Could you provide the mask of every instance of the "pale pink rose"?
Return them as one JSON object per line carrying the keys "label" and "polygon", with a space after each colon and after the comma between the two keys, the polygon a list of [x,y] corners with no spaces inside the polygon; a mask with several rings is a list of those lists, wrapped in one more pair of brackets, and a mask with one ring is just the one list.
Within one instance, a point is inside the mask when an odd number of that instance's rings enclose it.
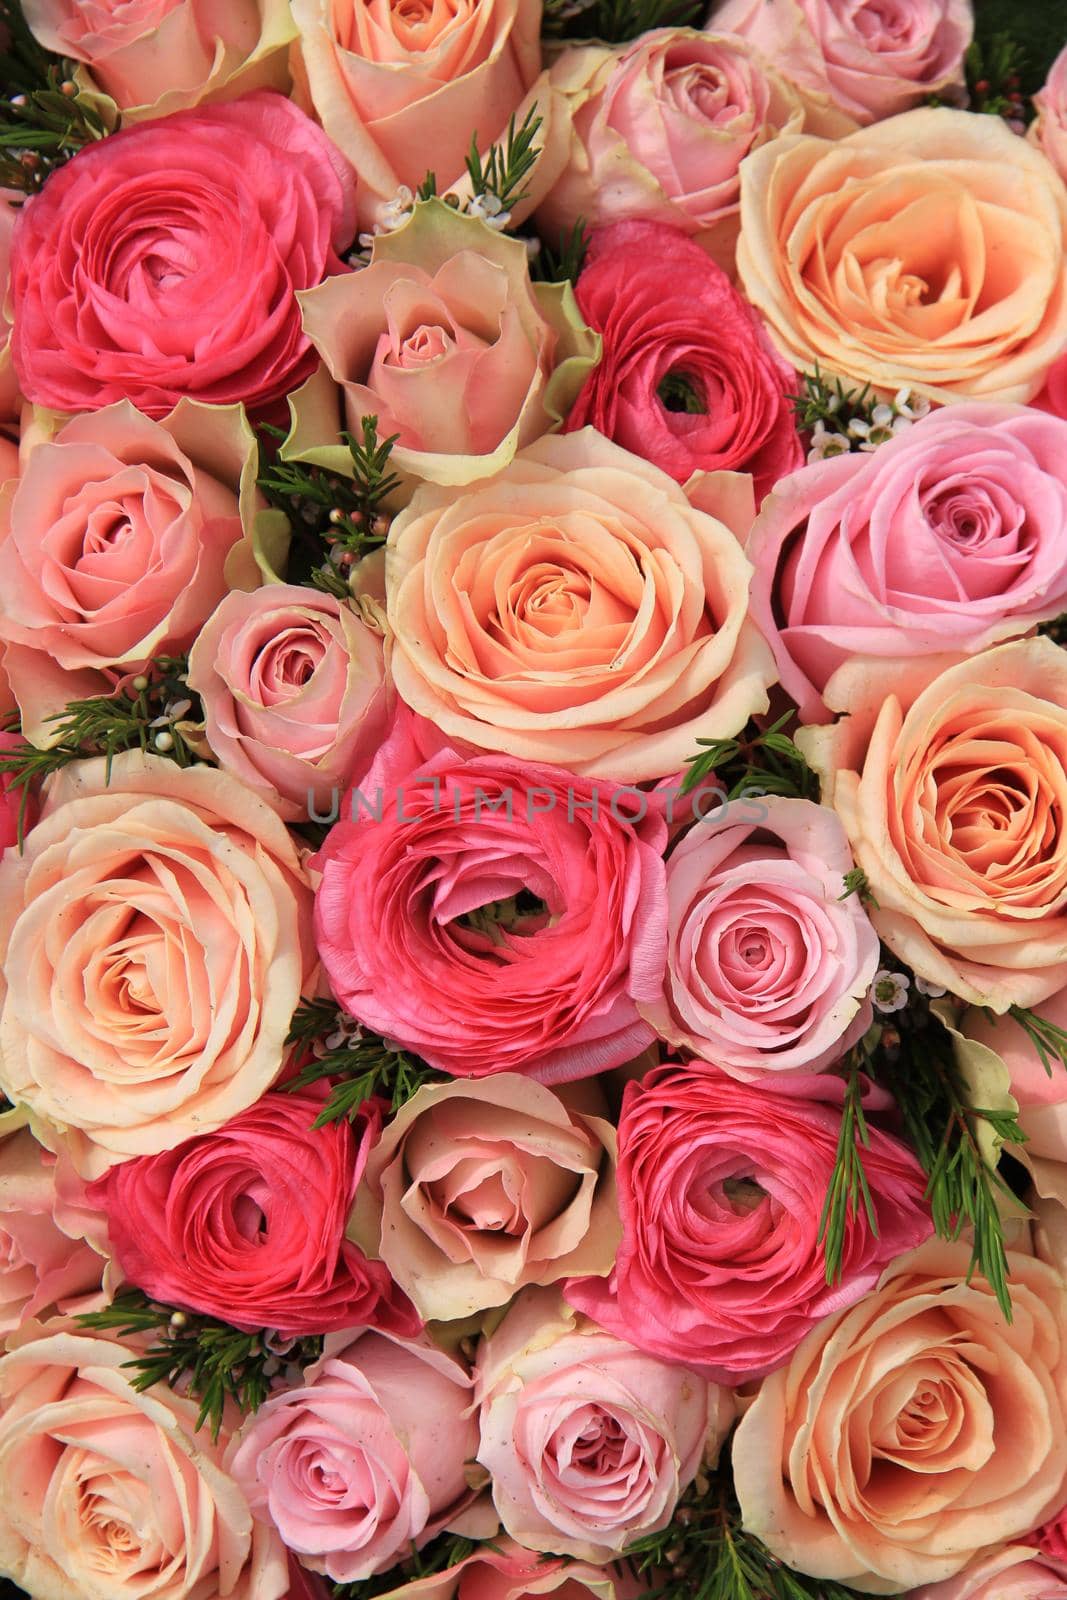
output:
{"label": "pale pink rose", "polygon": [[314,108],[326,131],[359,174],[358,206],[361,228],[375,223],[381,204],[392,200],[402,185],[415,191],[430,166],[435,172],[442,195],[464,174],[473,133],[483,151],[502,134],[541,73],[540,6],[536,0],[462,0],[405,8],[380,0],[293,0],[292,11],[299,33],[299,59]]}
{"label": "pale pink rose", "polygon": [[477,1445],[477,1424],[471,1410],[471,1381],[461,1365],[426,1340],[408,1342],[368,1331],[353,1341],[346,1334],[332,1336],[323,1359],[305,1371],[303,1383],[269,1398],[236,1434],[226,1462],[257,1518],[277,1531],[308,1568],[342,1582],[355,1582],[389,1568],[436,1535],[464,1510],[472,1498],[464,1470]]}
{"label": "pale pink rose", "polygon": [[561,1600],[637,1600],[656,1591],[625,1566],[594,1567],[584,1562],[546,1560],[505,1538],[494,1538],[491,1545],[478,1550],[464,1561],[446,1571],[400,1585],[382,1596],[380,1600],[530,1600],[545,1595]]}
{"label": "pale pink rose", "polygon": [[358,769],[366,767],[384,736],[388,712],[382,637],[353,606],[308,587],[271,584],[250,593],[229,593],[204,624],[190,652],[188,682],[203,700],[206,737],[219,764],[258,791],[288,820],[306,819],[333,792],[334,800]]}
{"label": "pale pink rose", "polygon": [[[11,326],[8,315],[10,307],[8,303],[11,244],[16,221],[27,196],[19,191],[0,188],[0,423],[6,424],[17,421],[19,410],[18,388],[11,357],[10,340]],[[0,475],[0,481],[12,471],[10,460],[5,460],[5,469]]]}
{"label": "pale pink rose", "polygon": [[979,1557],[955,1578],[910,1591],[907,1600],[1063,1600],[1067,1593],[1067,1563],[1052,1558],[1036,1549],[1028,1542],[1010,1545]]}
{"label": "pale pink rose", "polygon": [[797,92],[744,40],[722,32],[703,34],[693,29],[662,29],[651,31],[623,48],[589,45],[566,47],[551,67],[550,82],[566,96],[574,123],[568,163],[539,209],[536,222],[543,238],[552,243],[580,219],[589,229],[633,218],[670,224],[696,235],[724,266],[732,265],[740,197],[739,166],[749,153],[782,132],[800,132],[806,112]]}
{"label": "pale pink rose", "polygon": [[878,1288],[852,1309],[829,1316],[811,1331],[786,1367],[766,1378],[734,1437],[731,1455],[744,1524],[790,1567],[870,1592],[892,1592],[953,1577],[988,1547],[1017,1538],[1065,1500],[1067,1482],[1067,1285],[1056,1271],[1026,1255],[1008,1252],[1013,1320],[1007,1323],[985,1278],[969,1272],[971,1243],[933,1240],[888,1268]]}
{"label": "pale pink rose", "polygon": [[1042,88],[1034,98],[1034,104],[1038,114],[1028,131],[1028,138],[1042,150],[1063,178],[1067,179],[1067,46],[1055,58]]}
{"label": "pale pink rose", "polygon": [[259,578],[249,552],[254,510],[255,438],[241,408],[211,408],[184,401],[157,423],[125,401],[68,421],[29,450],[19,479],[0,488],[0,639],[5,645],[4,666],[22,712],[22,729],[29,740],[46,746],[58,737],[45,720],[75,700],[110,692],[121,677],[136,672],[154,655],[175,654],[186,648],[233,581],[255,584]]}
{"label": "pale pink rose", "polygon": [[679,1366],[670,1366],[640,1352],[563,1306],[550,1289],[527,1289],[514,1301],[503,1322],[480,1348],[476,1378],[481,1437],[477,1458],[491,1475],[493,1499],[506,1531],[526,1548],[597,1562],[609,1561],[638,1540],[668,1525],[679,1497],[707,1456],[714,1457],[735,1415],[730,1393]]}
{"label": "pale pink rose", "polygon": [[213,1445],[209,1430],[194,1431],[199,1405],[161,1384],[139,1394],[124,1366],[135,1352],[122,1343],[44,1327],[38,1336],[0,1360],[0,1569],[39,1600],[193,1600],[282,1600],[288,1581],[285,1553],[275,1534],[253,1522],[245,1496],[221,1465],[226,1433]]}
{"label": "pale pink rose", "polygon": [[614,1177],[615,1132],[610,1123],[586,1109],[576,1091],[556,1093],[523,1077],[502,1073],[487,1080],[425,1086],[399,1108],[370,1153],[348,1233],[372,1255],[380,1257],[426,1319],[451,1320],[506,1302],[524,1285],[552,1283],[570,1275],[608,1272],[620,1237]]}
{"label": "pale pink rose", "polygon": [[[436,483],[458,484],[499,471],[519,449],[561,423],[599,352],[599,341],[584,325],[569,285],[531,284],[526,246],[435,200],[419,204],[404,226],[375,238],[370,266],[356,273],[333,278],[299,296],[304,328],[342,391],[346,427],[359,438],[364,417],[377,416],[379,437],[397,437],[389,467]],[[296,398],[296,436],[321,445]]]}
{"label": "pale pink rose", "polygon": [[739,33],[776,64],[783,75],[807,90],[823,96],[864,124],[921,105],[932,94],[963,90],[963,59],[972,37],[974,22],[971,0],[725,0],[712,12],[712,25],[718,30]]}
{"label": "pale pink rose", "polygon": [[134,751],[116,756],[108,781],[103,758],[69,765],[51,782],[43,812],[20,854],[9,852],[0,863],[0,943],[4,996],[0,1020],[1,1088],[42,1118],[50,1139],[64,1143],[82,1175],[95,1178],[116,1161],[172,1148],[189,1137],[216,1128],[259,1098],[281,1072],[290,1018],[317,970],[311,925],[311,892],[298,848],[273,810],[237,780],[206,765],[180,769],[170,761]]}
{"label": "pale pink rose", "polygon": [[35,37],[45,48],[82,65],[74,76],[79,88],[91,96],[106,95],[120,111],[123,124],[149,117],[159,117],[205,102],[264,88],[289,91],[287,52],[295,31],[285,0],[118,0],[25,0],[22,13]]}
{"label": "pale pink rose", "polygon": [[850,709],[850,689],[889,664],[907,660],[913,673],[924,658],[930,679],[952,659],[977,652],[1067,610],[1067,575],[1057,530],[1067,522],[1067,423],[1021,406],[975,402],[937,409],[870,454],[846,454],[808,466],[780,481],[764,504],[745,545],[753,565],[752,612],[775,653],[783,688],[799,706],[802,721],[829,721],[830,711]]}
{"label": "pale pink rose", "polygon": [[700,474],[687,487],[691,498],[663,472],[587,428],[530,445],[494,480],[465,492],[423,486],[391,526],[386,566],[389,621],[397,638],[391,666],[400,697],[452,737],[477,747],[627,783],[663,777],[681,770],[700,738],[729,737],[768,705],[767,686],[774,680],[769,651],[746,616],[750,569],[736,537],[719,518],[700,510]]}
{"label": "pale pink rose", "polygon": [[844,875],[854,867],[844,830],[832,811],[808,801],[769,796],[722,806],[695,825],[674,848],[667,862],[668,953],[663,996],[640,1010],[662,1038],[744,1079],[794,1071],[817,1072],[832,1064],[865,1032],[872,1014],[867,995],[879,961],[879,940],[857,894],[842,899]]}
{"label": "pale pink rose", "polygon": [[1038,1004],[1067,985],[1067,658],[1051,640],[1042,638],[999,645],[941,673],[913,701],[907,661],[892,674],[876,663],[856,691],[854,712],[834,726],[802,729],[797,739],[823,779],[823,799],[837,811],[877,904],[869,914],[884,942],[919,976],[995,1013]]}
{"label": "pale pink rose", "polygon": [[60,1312],[92,1310],[91,1297],[100,1290],[104,1261],[86,1242],[69,1238],[57,1224],[54,1162],[26,1128],[0,1142],[0,1342],[29,1318],[44,1317],[53,1306]]}

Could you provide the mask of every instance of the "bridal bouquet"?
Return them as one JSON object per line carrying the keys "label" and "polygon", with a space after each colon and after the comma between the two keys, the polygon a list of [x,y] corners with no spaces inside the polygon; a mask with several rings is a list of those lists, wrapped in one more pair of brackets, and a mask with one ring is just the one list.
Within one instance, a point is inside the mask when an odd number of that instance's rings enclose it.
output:
{"label": "bridal bouquet", "polygon": [[756,1600],[1064,1600],[1067,1574],[1067,53],[1010,38],[968,0],[683,0],[3,0],[0,233],[0,1572],[35,1600]]}

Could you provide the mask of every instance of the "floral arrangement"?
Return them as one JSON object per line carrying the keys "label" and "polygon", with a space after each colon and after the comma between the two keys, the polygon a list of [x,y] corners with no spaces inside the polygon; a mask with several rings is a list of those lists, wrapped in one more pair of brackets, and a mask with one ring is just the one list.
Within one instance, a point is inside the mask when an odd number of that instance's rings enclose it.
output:
{"label": "floral arrangement", "polygon": [[1062,1600],[1067,1594],[1067,517],[1067,54],[1007,35],[981,1],[861,0],[523,0],[0,0],[0,1497],[0,1575],[35,1600],[839,1600]]}

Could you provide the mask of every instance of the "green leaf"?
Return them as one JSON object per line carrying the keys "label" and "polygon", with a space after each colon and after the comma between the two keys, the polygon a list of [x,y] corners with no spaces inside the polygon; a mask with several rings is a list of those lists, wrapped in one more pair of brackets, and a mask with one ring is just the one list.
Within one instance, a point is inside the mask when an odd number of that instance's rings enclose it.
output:
{"label": "green leaf", "polygon": [[333,1002],[314,999],[301,1001],[293,1017],[286,1043],[311,1054],[296,1076],[280,1086],[291,1093],[326,1080],[333,1080],[328,1099],[312,1126],[318,1128],[343,1119],[354,1120],[365,1101],[378,1097],[387,1098],[394,1112],[426,1083],[447,1081],[447,1075],[437,1073],[410,1054],[363,1030]]}

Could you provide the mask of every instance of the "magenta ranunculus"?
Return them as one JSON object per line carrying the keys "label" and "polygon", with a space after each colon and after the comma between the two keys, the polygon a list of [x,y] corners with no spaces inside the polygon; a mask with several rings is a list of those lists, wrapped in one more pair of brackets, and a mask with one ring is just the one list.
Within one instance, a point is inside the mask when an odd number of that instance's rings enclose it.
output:
{"label": "magenta ranunculus", "polygon": [[350,243],[355,229],[354,186],[350,169],[320,129],[285,97],[264,90],[235,101],[134,126],[86,147],[55,173],[18,216],[12,248],[13,356],[20,387],[29,401],[61,411],[93,410],[126,397],[153,418],[167,413],[183,395],[215,404],[243,403],[260,409],[296,388],[313,370],[316,358],[302,327],[295,293],[345,269],[337,253]]}
{"label": "magenta ranunculus", "polygon": [[862,1209],[846,1225],[841,1281],[828,1287],[823,1246],[818,1239],[821,1212],[834,1166],[840,1123],[841,1081],[818,1077],[797,1078],[769,1087],[739,1083],[703,1061],[657,1068],[625,1090],[619,1133],[619,1200],[624,1233],[612,1278],[572,1280],[564,1292],[571,1303],[617,1335],[668,1360],[680,1362],[721,1382],[737,1383],[766,1374],[785,1362],[807,1333],[831,1312],[852,1304],[873,1288],[887,1262],[922,1242],[933,1228],[924,1199],[924,1176],[914,1155],[899,1140],[872,1126],[863,1161],[878,1225],[875,1236]]}
{"label": "magenta ranunculus", "polygon": [[771,796],[725,807],[721,821],[710,817],[693,827],[673,850],[667,863],[668,953],[663,995],[641,1011],[660,1036],[742,1078],[799,1071],[816,1072],[834,1063],[865,1031],[872,1015],[867,995],[879,962],[879,940],[857,894],[844,896],[844,877],[854,865],[842,824],[830,809],[805,800]]}
{"label": "magenta ranunculus", "polygon": [[460,1364],[427,1340],[404,1341],[369,1331],[350,1341],[344,1334],[331,1337],[322,1360],[306,1370],[302,1386],[284,1390],[267,1400],[236,1435],[227,1456],[227,1467],[243,1490],[257,1520],[276,1528],[287,1546],[311,1569],[343,1582],[357,1581],[390,1568],[465,1512],[472,1498],[464,1469],[476,1452],[478,1434],[468,1374]]}
{"label": "magenta ranunculus", "polygon": [[368,1260],[343,1232],[370,1147],[380,1130],[380,1113],[370,1105],[354,1125],[343,1119],[312,1131],[324,1099],[311,1092],[271,1092],[216,1131],[188,1140],[170,1151],[121,1163],[90,1187],[88,1199],[106,1212],[111,1245],[127,1278],[159,1302],[214,1315],[246,1331],[268,1328],[290,1338],[367,1325],[407,1337],[419,1331],[420,1318],[381,1262]]}
{"label": "magenta ranunculus", "polygon": [[1026,406],[971,401],[936,410],[870,454],[847,454],[810,465],[780,484],[763,506],[745,548],[755,567],[751,611],[774,650],[784,688],[799,705],[803,721],[827,722],[831,711],[851,709],[858,693],[870,699],[869,676],[907,668],[910,691],[917,692],[951,661],[976,653],[1067,609],[1067,578],[1061,532],[1067,521],[1067,423]]}
{"label": "magenta ranunculus", "polygon": [[803,464],[803,454],[789,397],[799,387],[795,372],[773,349],[754,311],[732,286],[725,272],[680,230],[654,221],[619,222],[596,232],[575,291],[582,314],[603,339],[603,359],[585,383],[567,419],[568,432],[592,423],[601,433],[685,483],[695,472],[729,469],[753,474],[758,499],[780,478]]}
{"label": "magenta ranunculus", "polygon": [[501,1071],[526,1072],[548,1084],[585,1077],[633,1058],[654,1036],[636,1009],[660,992],[665,949],[664,820],[648,810],[646,795],[494,755],[465,761],[446,751],[393,784],[379,762],[350,800],[316,860],[323,876],[316,897],[315,925],[318,950],[337,999],[361,1023],[415,1051],[433,1066],[458,1076],[475,1077]]}

